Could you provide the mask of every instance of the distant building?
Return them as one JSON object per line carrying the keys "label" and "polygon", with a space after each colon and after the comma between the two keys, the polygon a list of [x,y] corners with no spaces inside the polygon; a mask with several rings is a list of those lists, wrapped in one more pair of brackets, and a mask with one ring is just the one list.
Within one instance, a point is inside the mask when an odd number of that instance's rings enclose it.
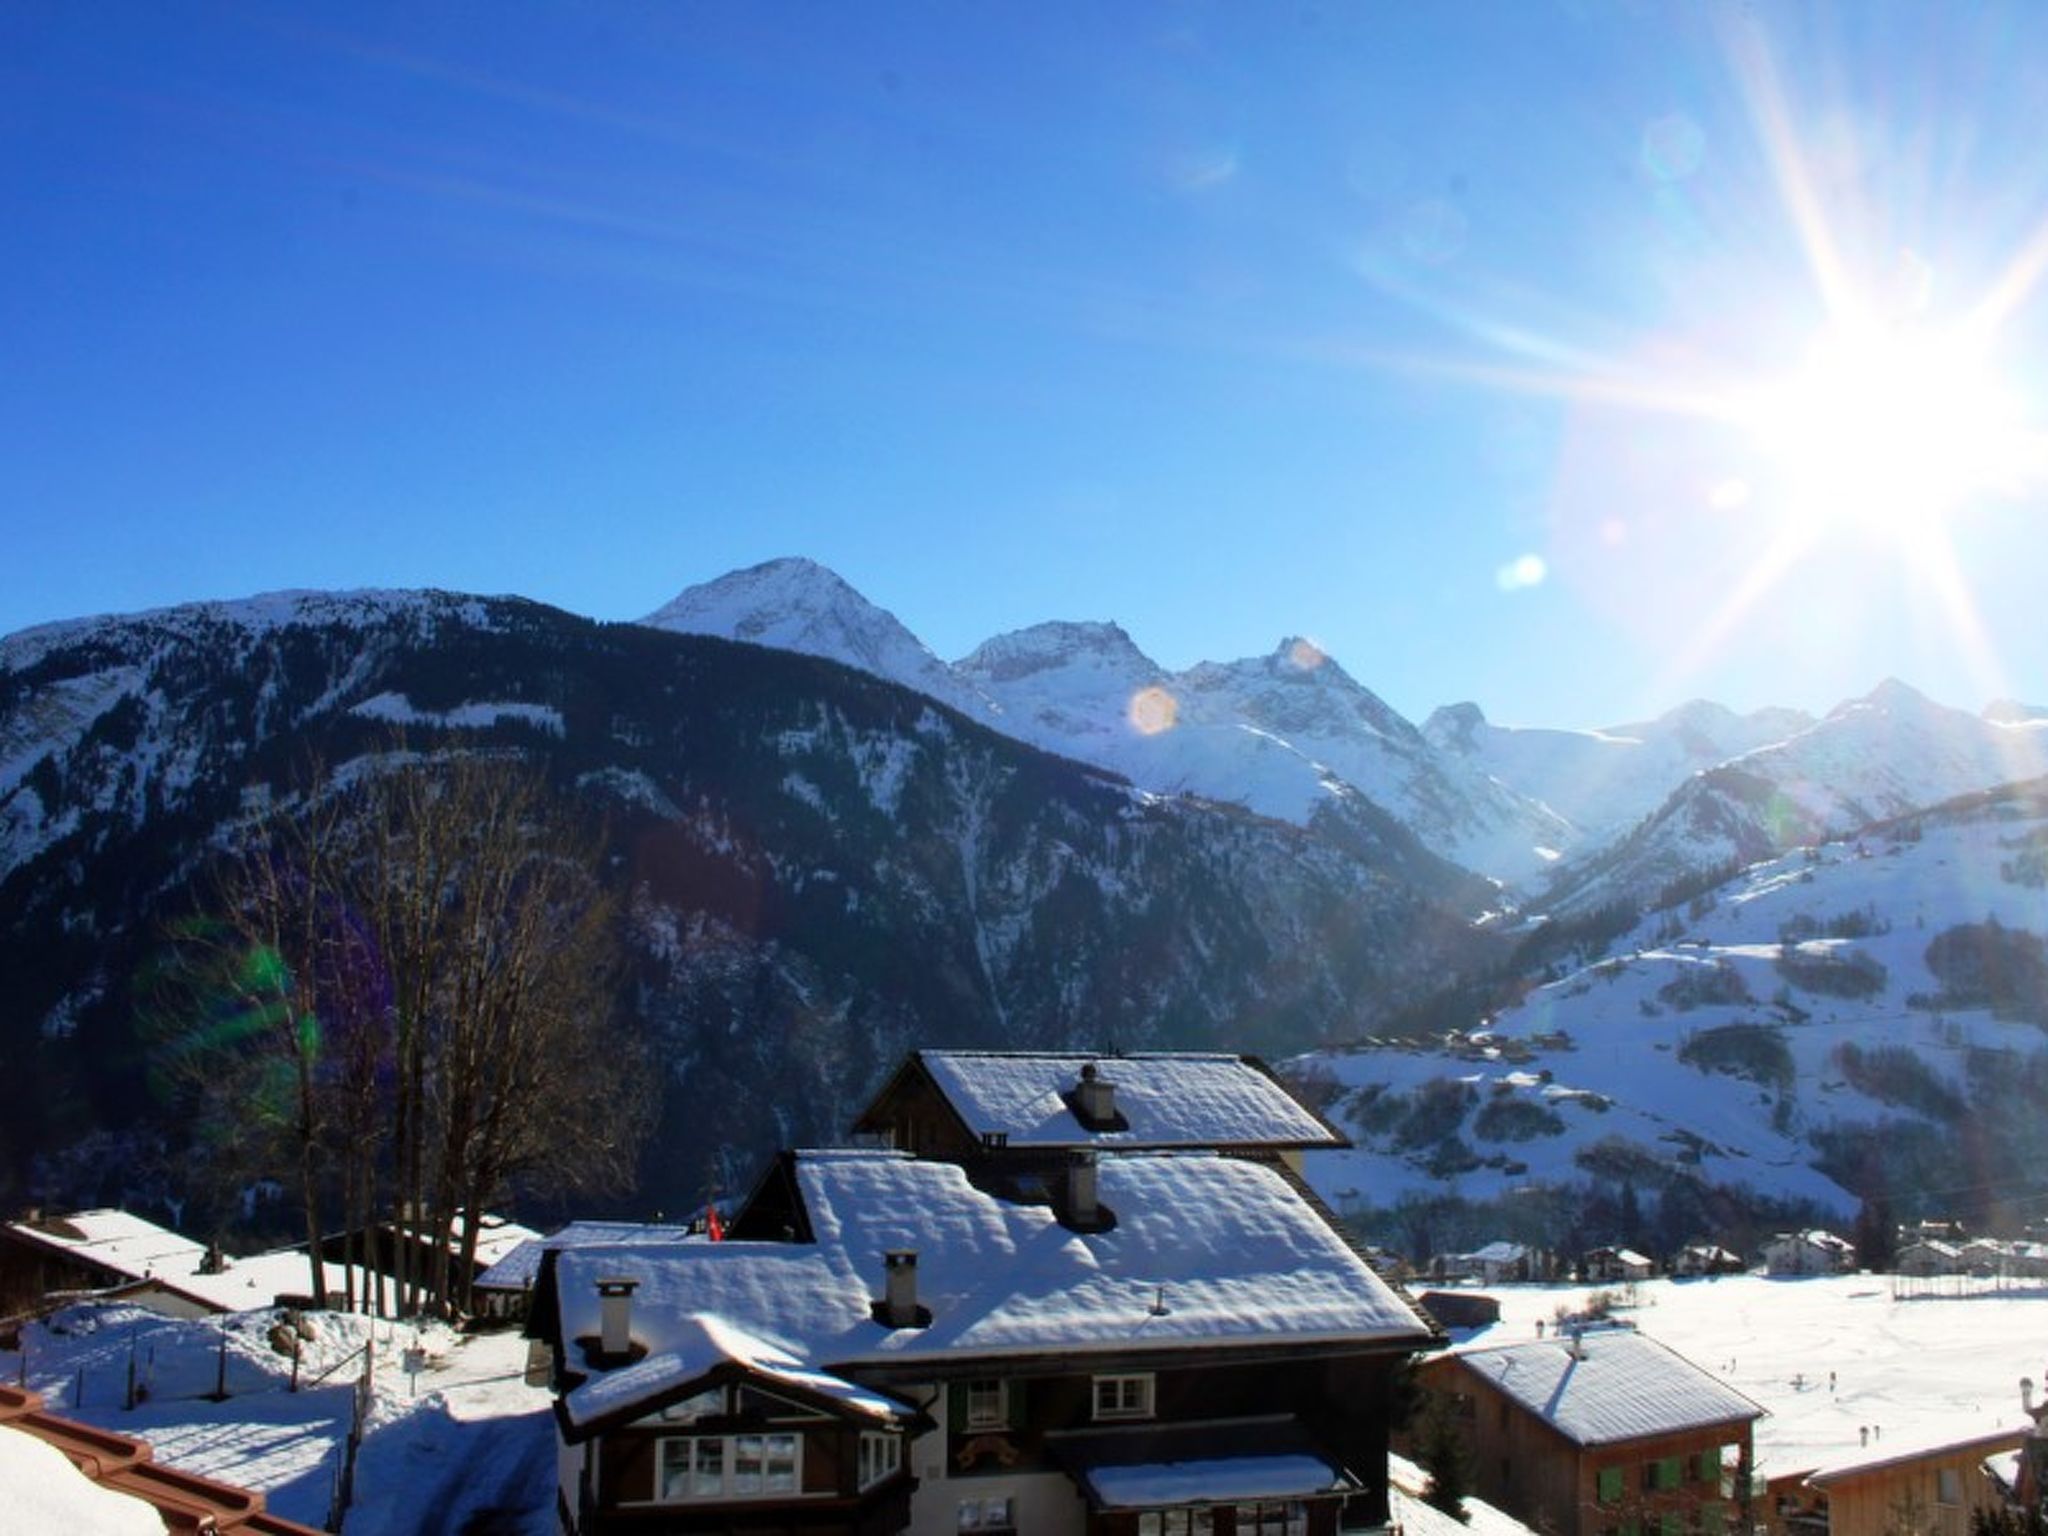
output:
{"label": "distant building", "polygon": [[1587,1251],[1581,1258],[1581,1274],[1588,1281],[1612,1282],[1634,1282],[1650,1279],[1654,1272],[1654,1264],[1649,1258],[1628,1248],[1600,1247]]}
{"label": "distant building", "polygon": [[1671,1275],[1679,1277],[1698,1277],[1715,1275],[1744,1273],[1747,1267],[1740,1256],[1727,1249],[1712,1244],[1701,1243],[1687,1245],[1673,1257],[1670,1267]]}
{"label": "distant building", "polygon": [[1416,1301],[1426,1314],[1446,1329],[1481,1328],[1497,1323],[1501,1314],[1501,1305],[1497,1297],[1470,1290],[1429,1290],[1418,1294]]}
{"label": "distant building", "polygon": [[492,1319],[523,1320],[545,1253],[571,1247],[605,1244],[670,1243],[685,1241],[692,1235],[690,1227],[609,1221],[574,1221],[545,1237],[536,1236],[523,1239],[476,1277],[471,1290],[476,1313]]}
{"label": "distant building", "polygon": [[[312,1285],[311,1265],[303,1252],[294,1249],[236,1259],[131,1213],[103,1208],[56,1218],[13,1222],[0,1229],[0,1316],[30,1312],[74,1294],[88,1293],[177,1317],[200,1317],[303,1300]],[[331,1265],[324,1271],[329,1285],[339,1292],[340,1271]]]}
{"label": "distant building", "polygon": [[1428,1390],[1446,1395],[1471,1457],[1477,1496],[1531,1525],[1565,1536],[1597,1536],[1608,1531],[1730,1533],[1742,1530],[1742,1471],[1753,1462],[1752,1425],[1763,1411],[1759,1405],[1668,1348],[1628,1329],[1608,1329],[1530,1343],[1456,1351],[1424,1361],[1418,1375]]}
{"label": "distant building", "polygon": [[1853,1245],[1837,1235],[1818,1229],[1779,1234],[1764,1246],[1764,1257],[1767,1273],[1773,1276],[1807,1276],[1854,1272],[1856,1264],[1856,1251]]}
{"label": "distant building", "polygon": [[1915,1242],[1899,1250],[1894,1257],[1893,1270],[1899,1275],[1926,1277],[1964,1274],[1966,1266],[1959,1250],[1952,1244],[1935,1238]]}

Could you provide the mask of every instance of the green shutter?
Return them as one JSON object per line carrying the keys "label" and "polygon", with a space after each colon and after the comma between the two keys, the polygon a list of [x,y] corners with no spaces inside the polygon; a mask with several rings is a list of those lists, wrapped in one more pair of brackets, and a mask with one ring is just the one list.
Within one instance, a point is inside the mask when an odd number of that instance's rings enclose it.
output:
{"label": "green shutter", "polygon": [[1661,1518],[1661,1536],[1684,1536],[1684,1517],[1679,1511],[1666,1511]]}
{"label": "green shutter", "polygon": [[1011,1429],[1021,1429],[1026,1422],[1027,1384],[1023,1380],[1011,1379],[1007,1382],[1006,1403],[1006,1422]]}
{"label": "green shutter", "polygon": [[1600,1504],[1611,1504],[1619,1501],[1623,1493],[1623,1469],[1617,1466],[1600,1469],[1597,1474],[1597,1499]]}
{"label": "green shutter", "polygon": [[1698,1474],[1701,1481],[1711,1484],[1718,1484],[1721,1472],[1721,1452],[1717,1447],[1701,1451],[1698,1457]]}

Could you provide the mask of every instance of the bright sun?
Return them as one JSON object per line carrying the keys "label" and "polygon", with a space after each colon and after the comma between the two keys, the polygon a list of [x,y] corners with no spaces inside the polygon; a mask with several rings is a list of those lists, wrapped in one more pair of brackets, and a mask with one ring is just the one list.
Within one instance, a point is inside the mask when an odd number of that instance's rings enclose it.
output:
{"label": "bright sun", "polygon": [[2016,403],[1983,353],[1964,333],[1871,323],[1837,328],[1813,346],[1803,366],[1788,379],[1758,392],[1745,412],[1752,430],[1783,473],[1786,516],[1815,533],[1831,528],[1889,535],[1910,541],[1931,533],[1961,502],[2009,484],[2019,468],[2020,418]]}

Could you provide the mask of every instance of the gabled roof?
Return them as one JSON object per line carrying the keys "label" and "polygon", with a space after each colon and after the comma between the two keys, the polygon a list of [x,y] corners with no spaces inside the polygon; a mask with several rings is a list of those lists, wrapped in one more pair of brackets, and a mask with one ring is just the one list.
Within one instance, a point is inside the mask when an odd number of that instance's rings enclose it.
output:
{"label": "gabled roof", "polygon": [[561,1248],[609,1244],[673,1243],[682,1241],[691,1234],[689,1227],[680,1225],[651,1225],[619,1221],[572,1221],[548,1236],[522,1239],[473,1281],[474,1289],[522,1291],[532,1286],[539,1274],[543,1253]]}
{"label": "gabled roof", "polygon": [[1761,1406],[1667,1347],[1628,1329],[1588,1331],[1575,1341],[1554,1339],[1459,1352],[1457,1362],[1570,1440],[1584,1446],[1603,1445],[1712,1425],[1752,1421],[1764,1414]]}
{"label": "gabled roof", "polygon": [[2027,1426],[2006,1424],[1997,1428],[1985,1423],[1972,1432],[1960,1432],[1953,1426],[1914,1437],[1902,1443],[1883,1443],[1850,1452],[1808,1474],[1808,1482],[1823,1488],[1894,1465],[1950,1456],[1966,1456],[1981,1461],[1998,1453],[2018,1448],[2027,1435]]}
{"label": "gabled roof", "polygon": [[724,1366],[735,1366],[746,1374],[792,1390],[804,1398],[848,1414],[890,1423],[916,1418],[916,1409],[824,1371],[809,1369],[788,1352],[714,1316],[694,1314],[675,1322],[668,1331],[668,1347],[620,1369],[600,1374],[564,1395],[562,1409],[569,1426],[581,1428],[655,1400],[684,1394]]}
{"label": "gabled roof", "polygon": [[[1164,1053],[1106,1056],[1083,1053],[1017,1053],[982,1051],[926,1050],[915,1052],[903,1070],[924,1072],[971,1135],[978,1139],[1000,1134],[1013,1147],[1284,1149],[1345,1147],[1349,1140],[1290,1096],[1267,1068],[1253,1057],[1218,1053]],[[1067,1101],[1086,1066],[1114,1085],[1114,1103],[1124,1128],[1098,1131],[1083,1124]],[[873,1128],[868,1113],[855,1126]]]}
{"label": "gabled roof", "polygon": [[8,1222],[5,1231],[13,1237],[50,1252],[97,1266],[132,1280],[152,1275],[186,1275],[194,1272],[207,1251],[202,1244],[128,1212],[111,1209],[97,1209],[37,1222]]}
{"label": "gabled roof", "polygon": [[[1280,1171],[1262,1164],[1204,1154],[1106,1156],[1098,1168],[1099,1201],[1116,1216],[1110,1230],[1082,1234],[1062,1226],[1048,1206],[1005,1201],[974,1186],[960,1167],[889,1151],[794,1153],[793,1169],[815,1241],[615,1245],[562,1249],[555,1257],[556,1322],[573,1370],[580,1355],[570,1342],[600,1333],[599,1278],[635,1279],[631,1332],[651,1356],[676,1351],[706,1314],[815,1370],[1062,1353],[1112,1353],[1319,1344],[1363,1350],[1421,1347],[1434,1334]],[[931,1314],[930,1326],[897,1329],[876,1321],[871,1304],[883,1291],[882,1254],[916,1251],[918,1300]]]}

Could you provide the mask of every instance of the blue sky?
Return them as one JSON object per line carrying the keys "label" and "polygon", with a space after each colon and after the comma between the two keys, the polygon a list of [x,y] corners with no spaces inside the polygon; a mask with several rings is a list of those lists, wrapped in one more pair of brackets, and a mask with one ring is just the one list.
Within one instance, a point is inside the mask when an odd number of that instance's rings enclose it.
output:
{"label": "blue sky", "polygon": [[[1044,4],[112,5],[14,0],[0,20],[0,418],[0,627],[284,587],[414,586],[520,593],[600,618],[632,618],[725,569],[788,553],[828,563],[947,656],[1039,618],[1115,618],[1167,666],[1256,653],[1301,632],[1410,716],[1468,697],[1504,722],[1606,724],[1698,696],[1823,708],[1892,674],[1972,709],[2000,693],[2048,703],[2034,446],[2041,309],[2023,259],[2048,209],[2038,103],[2048,99],[2048,16],[2024,5],[1578,0],[1269,6]],[[1920,405],[1766,409],[1797,432],[1760,430],[1757,407],[1851,308],[1937,338],[1997,293],[1996,322],[1972,332],[2019,450],[1944,443],[1851,480],[1804,445],[1914,438]],[[1880,496],[1906,480],[1937,510],[1813,515],[1800,498]]]}

